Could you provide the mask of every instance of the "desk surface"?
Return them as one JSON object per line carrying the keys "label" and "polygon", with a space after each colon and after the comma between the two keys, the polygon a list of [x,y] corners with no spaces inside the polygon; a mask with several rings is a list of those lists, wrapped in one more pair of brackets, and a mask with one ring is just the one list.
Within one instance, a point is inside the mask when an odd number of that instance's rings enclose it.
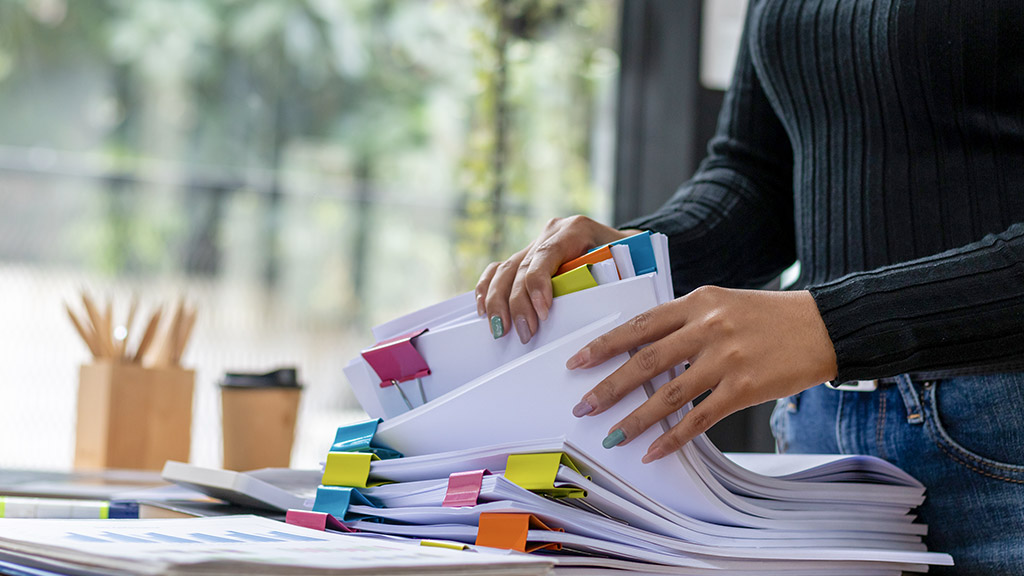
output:
{"label": "desk surface", "polygon": [[0,469],[0,494],[13,496],[73,498],[110,500],[115,499],[131,499],[128,494],[141,490],[168,485],[162,480],[159,472],[151,471],[119,470],[70,471],[66,472],[8,469]]}

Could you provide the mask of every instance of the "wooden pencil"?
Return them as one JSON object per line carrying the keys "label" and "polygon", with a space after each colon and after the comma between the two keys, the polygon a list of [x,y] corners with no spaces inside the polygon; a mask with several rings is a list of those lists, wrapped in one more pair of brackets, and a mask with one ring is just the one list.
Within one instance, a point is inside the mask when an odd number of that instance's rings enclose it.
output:
{"label": "wooden pencil", "polygon": [[132,362],[137,363],[141,363],[145,355],[152,343],[157,331],[162,315],[162,308],[158,308],[151,317],[144,332],[134,356]]}
{"label": "wooden pencil", "polygon": [[67,303],[65,303],[65,308],[70,319],[76,330],[92,354],[94,359],[102,356],[98,349],[94,338],[88,333],[86,329]]}

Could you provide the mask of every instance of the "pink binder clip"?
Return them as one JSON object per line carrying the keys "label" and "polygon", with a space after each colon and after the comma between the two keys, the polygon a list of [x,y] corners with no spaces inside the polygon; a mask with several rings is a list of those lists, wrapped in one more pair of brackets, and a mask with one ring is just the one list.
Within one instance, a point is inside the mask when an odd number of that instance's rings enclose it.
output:
{"label": "pink binder clip", "polygon": [[450,474],[446,494],[442,503],[442,507],[453,507],[476,506],[481,489],[483,476],[491,474],[487,469],[454,473]]}
{"label": "pink binder clip", "polygon": [[339,521],[332,515],[325,513],[310,511],[293,509],[289,509],[286,514],[286,523],[292,525],[309,528],[321,531],[328,529],[345,532],[357,532],[357,530],[350,528]]}
{"label": "pink binder clip", "polygon": [[413,345],[413,340],[428,330],[424,328],[410,333],[383,341],[360,353],[381,380],[380,387],[384,388],[393,385],[398,389],[407,406],[412,410],[412,405],[405,393],[398,384],[411,380],[417,380],[422,402],[427,402],[420,378],[430,375],[430,369],[425,360]]}

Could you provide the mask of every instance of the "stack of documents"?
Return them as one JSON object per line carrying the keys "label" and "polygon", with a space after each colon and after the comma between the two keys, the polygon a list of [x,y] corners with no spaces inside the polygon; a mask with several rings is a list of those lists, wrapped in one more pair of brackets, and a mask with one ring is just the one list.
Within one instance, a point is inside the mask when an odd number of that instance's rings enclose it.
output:
{"label": "stack of documents", "polygon": [[570,410],[585,393],[629,359],[627,353],[590,369],[567,371],[564,362],[585,344],[632,317],[672,298],[667,242],[663,235],[644,233],[594,251],[566,267],[553,280],[558,295],[535,337],[525,345],[514,338],[491,339],[487,320],[477,316],[472,294],[466,294],[374,328],[376,343],[347,365],[346,373],[361,404],[375,421],[338,430],[312,510],[334,517],[342,529],[457,542],[557,555],[559,565],[594,566],[687,574],[900,574],[953,563],[949,556],[927,551],[921,540],[927,526],[915,522],[913,510],[924,501],[924,486],[885,460],[862,456],[724,455],[702,435],[674,454],[649,464],[640,464],[649,444],[684,414],[687,407],[626,445],[607,449],[600,445],[609,428],[644,402],[652,393],[684,369],[683,365],[657,377],[599,416],[574,418]]}
{"label": "stack of documents", "polygon": [[7,520],[0,523],[0,573],[51,576],[70,574],[84,576],[261,574],[268,575],[330,575],[433,574],[533,576],[549,573],[552,561],[518,555],[493,555],[456,551],[393,539],[371,538],[356,535],[320,533],[255,516],[233,516],[184,520]]}

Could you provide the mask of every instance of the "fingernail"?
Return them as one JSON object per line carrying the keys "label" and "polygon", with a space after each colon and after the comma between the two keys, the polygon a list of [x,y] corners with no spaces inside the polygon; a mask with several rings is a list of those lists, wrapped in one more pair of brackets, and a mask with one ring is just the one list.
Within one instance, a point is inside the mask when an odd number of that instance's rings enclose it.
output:
{"label": "fingernail", "polygon": [[587,398],[583,398],[578,404],[574,406],[572,410],[572,414],[577,418],[585,416],[589,414],[594,411],[594,407],[588,402]]}
{"label": "fingernail", "polygon": [[590,353],[589,348],[583,348],[568,360],[565,367],[570,371],[583,366],[589,362],[590,358]]}
{"label": "fingernail", "polygon": [[602,442],[603,448],[609,449],[618,445],[625,440],[625,434],[621,428],[617,428],[606,437]]}
{"label": "fingernail", "polygon": [[504,334],[504,329],[503,322],[500,316],[495,315],[491,317],[490,321],[490,325],[493,338],[497,339],[501,338]]}
{"label": "fingernail", "polygon": [[528,343],[532,335],[530,332],[528,322],[524,316],[518,316],[514,322],[516,330],[522,344]]}
{"label": "fingernail", "polygon": [[476,296],[476,304],[478,316],[484,317],[486,313],[484,306],[484,295],[480,294]]}
{"label": "fingernail", "polygon": [[532,292],[530,296],[533,305],[539,316],[541,321],[546,321],[548,316],[548,310],[543,296],[538,292]]}
{"label": "fingernail", "polygon": [[648,451],[646,455],[642,459],[642,463],[647,464],[662,458],[666,455],[659,447],[655,446],[651,446]]}

